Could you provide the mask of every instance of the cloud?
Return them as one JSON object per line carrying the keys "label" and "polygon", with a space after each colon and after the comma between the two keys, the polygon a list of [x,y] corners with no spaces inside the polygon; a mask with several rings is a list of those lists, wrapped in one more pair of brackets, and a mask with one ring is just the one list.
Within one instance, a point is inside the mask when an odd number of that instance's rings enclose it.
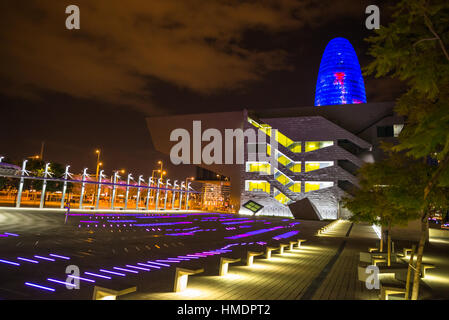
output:
{"label": "cloud", "polygon": [[201,93],[211,93],[224,89],[238,88],[249,82],[260,80],[267,72],[292,68],[286,62],[286,52],[274,49],[258,51],[245,48],[243,38],[247,30],[261,30],[269,34],[301,28],[305,24],[321,23],[323,10],[339,12],[346,0],[337,5],[332,1],[258,0],[251,1],[235,0],[94,0],[76,0],[81,12],[81,30],[66,30],[65,25],[65,7],[75,2],[62,0],[28,0],[26,4],[10,1],[2,1],[0,8],[5,15],[3,19],[5,27],[0,29],[0,38],[2,42],[0,77],[4,83],[0,89],[3,94],[16,95],[28,98],[38,98],[43,91],[52,91],[72,96],[146,108],[151,105],[151,80],[160,80]]}

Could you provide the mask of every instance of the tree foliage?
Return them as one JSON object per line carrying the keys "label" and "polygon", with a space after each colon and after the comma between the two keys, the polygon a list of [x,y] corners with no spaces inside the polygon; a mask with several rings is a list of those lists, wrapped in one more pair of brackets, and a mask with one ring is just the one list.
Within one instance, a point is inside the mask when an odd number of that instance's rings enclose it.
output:
{"label": "tree foliage", "polygon": [[445,0],[402,0],[394,7],[393,22],[377,30],[375,35],[366,40],[371,44],[369,54],[375,58],[364,70],[366,74],[373,74],[377,77],[389,76],[402,80],[408,84],[408,91],[398,99],[395,109],[397,113],[406,117],[406,125],[400,135],[400,142],[394,149],[398,151],[404,150],[409,155],[416,158],[431,156],[441,162],[440,172],[436,175],[436,182],[449,185],[449,55],[448,51],[449,43],[449,2]]}

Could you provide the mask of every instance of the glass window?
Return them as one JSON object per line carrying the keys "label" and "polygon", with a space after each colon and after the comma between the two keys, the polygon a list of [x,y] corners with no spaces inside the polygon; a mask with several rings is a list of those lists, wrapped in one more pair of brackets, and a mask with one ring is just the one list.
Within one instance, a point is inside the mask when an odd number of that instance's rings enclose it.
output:
{"label": "glass window", "polygon": [[295,142],[288,147],[292,152],[297,153],[301,153],[302,151],[302,149],[301,142]]}
{"label": "glass window", "polygon": [[246,172],[256,172],[261,173],[270,174],[271,169],[271,165],[267,162],[246,162]]}
{"label": "glass window", "polygon": [[275,176],[274,174],[275,179],[283,185],[286,186],[291,185],[289,184],[293,183],[293,180],[288,177],[280,171],[277,169],[275,169]]}
{"label": "glass window", "polygon": [[301,171],[301,162],[292,162],[292,164],[288,167],[290,171],[296,173],[300,173]]}
{"label": "glass window", "polygon": [[331,146],[334,144],[333,141],[307,141],[309,142],[305,142],[305,152],[308,152]]}
{"label": "glass window", "polygon": [[274,198],[281,203],[285,205],[289,203],[292,200],[289,198],[284,194],[277,189],[276,188],[272,188],[274,189]]}
{"label": "glass window", "polygon": [[263,192],[270,194],[270,183],[266,181],[260,180],[246,180],[245,183],[245,189],[246,191]]}
{"label": "glass window", "polygon": [[277,149],[276,152],[277,161],[282,164],[282,165],[287,167],[288,166],[289,166],[291,162],[292,164],[292,160],[279,151]]}
{"label": "glass window", "polygon": [[334,165],[334,163],[333,161],[329,161],[315,162],[307,161],[305,164],[305,171],[308,172],[324,168],[329,167]]}
{"label": "glass window", "polygon": [[393,137],[394,135],[394,129],[392,125],[388,125],[390,126],[378,126],[377,129],[377,137]]}
{"label": "glass window", "polygon": [[294,184],[289,187],[290,190],[296,193],[300,193],[301,191],[301,182],[295,181],[294,180]]}
{"label": "glass window", "polygon": [[306,181],[305,184],[305,192],[309,192],[323,189],[328,188],[333,186],[333,182],[314,181]]}

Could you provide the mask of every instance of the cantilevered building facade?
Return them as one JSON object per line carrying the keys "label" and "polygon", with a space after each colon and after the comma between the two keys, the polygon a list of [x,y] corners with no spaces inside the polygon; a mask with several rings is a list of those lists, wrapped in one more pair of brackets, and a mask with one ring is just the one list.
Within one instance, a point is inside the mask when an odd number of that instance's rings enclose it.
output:
{"label": "cantilevered building facade", "polygon": [[[321,64],[319,77],[317,83],[315,106],[283,109],[257,110],[245,110],[233,112],[193,114],[163,117],[148,118],[147,121],[156,149],[167,154],[175,143],[170,141],[170,133],[177,128],[185,128],[193,138],[192,121],[201,121],[202,131],[210,128],[217,129],[224,138],[226,129],[251,129],[261,133],[264,140],[244,145],[244,164],[213,164],[195,163],[200,166],[230,178],[231,186],[231,200],[237,213],[246,214],[282,216],[309,219],[334,219],[347,217],[351,214],[341,208],[341,198],[358,186],[356,171],[366,162],[371,162],[383,156],[378,146],[381,140],[394,140],[402,127],[403,120],[393,113],[393,103],[366,103],[365,90],[357,58],[351,45],[344,39],[339,38],[328,45]],[[255,157],[253,153],[272,156],[272,163]],[[275,139],[277,143],[272,146],[271,138]]]}

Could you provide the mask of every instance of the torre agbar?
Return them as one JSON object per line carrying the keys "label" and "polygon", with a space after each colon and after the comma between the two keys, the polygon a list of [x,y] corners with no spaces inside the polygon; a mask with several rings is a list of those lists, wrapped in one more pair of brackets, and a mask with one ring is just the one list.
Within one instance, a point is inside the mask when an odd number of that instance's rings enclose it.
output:
{"label": "torre agbar", "polygon": [[[328,219],[347,218],[352,214],[343,208],[341,202],[342,197],[353,192],[358,186],[356,171],[366,162],[373,162],[383,156],[379,147],[380,141],[388,141],[394,143],[403,126],[404,120],[393,112],[394,103],[367,103],[363,79],[356,54],[348,39],[336,38],[329,42],[323,55],[318,75],[315,97],[315,106],[291,108],[278,108],[260,111],[243,109],[235,112],[207,113],[146,118],[154,145],[158,151],[168,154],[177,141],[170,141],[170,135],[173,130],[180,128],[189,131],[192,142],[198,134],[193,128],[193,121],[201,121],[201,134],[208,129],[215,129],[222,133],[222,154],[225,154],[225,129],[252,129],[259,133],[264,139],[255,144],[245,140],[244,149],[244,163],[239,164],[205,163],[201,161],[189,161],[194,165],[205,168],[229,179],[231,183],[231,202],[236,212],[243,214],[294,217],[300,219]],[[264,154],[271,157],[272,161],[261,160],[250,153]],[[210,141],[202,141],[201,146],[206,146]],[[270,145],[273,138],[277,143]],[[190,145],[190,155],[194,151]]]}

